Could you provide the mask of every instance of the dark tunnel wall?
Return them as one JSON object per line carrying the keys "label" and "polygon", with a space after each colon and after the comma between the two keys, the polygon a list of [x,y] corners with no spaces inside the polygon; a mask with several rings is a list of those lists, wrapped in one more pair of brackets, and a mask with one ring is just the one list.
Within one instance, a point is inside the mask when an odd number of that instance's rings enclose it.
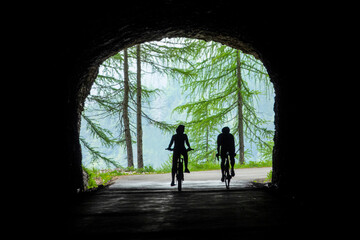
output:
{"label": "dark tunnel wall", "polygon": [[[308,53],[313,51],[317,41],[313,33],[309,38],[309,31],[312,31],[312,25],[305,21],[304,16],[293,11],[271,11],[267,9],[239,8],[223,1],[202,3],[193,1],[159,1],[155,4],[150,1],[143,2],[131,1],[125,7],[114,10],[109,8],[90,10],[79,9],[65,15],[56,15],[61,21],[57,22],[51,39],[56,43],[58,55],[56,68],[61,70],[58,76],[64,85],[65,92],[62,94],[61,103],[64,110],[64,119],[61,123],[66,140],[64,143],[65,155],[60,165],[66,169],[61,177],[64,184],[64,191],[71,194],[81,187],[81,151],[79,139],[80,114],[86,97],[96,76],[99,64],[122,49],[146,41],[158,40],[167,37],[186,37],[217,41],[251,54],[260,59],[268,70],[275,89],[275,143],[273,155],[273,184],[277,189],[305,198],[317,190],[311,184],[311,180],[318,177],[320,167],[319,160],[323,158],[318,150],[318,142],[324,140],[324,131],[318,128],[318,124],[324,117],[323,102],[318,99],[318,92],[323,80],[316,77]],[[301,166],[304,161],[312,163],[312,167],[306,169]],[[303,84],[305,80],[313,85]]]}

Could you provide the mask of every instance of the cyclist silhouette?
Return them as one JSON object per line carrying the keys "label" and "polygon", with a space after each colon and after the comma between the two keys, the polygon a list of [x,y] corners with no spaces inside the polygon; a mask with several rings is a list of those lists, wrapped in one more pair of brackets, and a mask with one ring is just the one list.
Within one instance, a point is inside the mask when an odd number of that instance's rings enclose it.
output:
{"label": "cyclist silhouette", "polygon": [[[188,138],[186,134],[184,134],[185,126],[183,125],[179,125],[176,130],[176,134],[172,136],[169,146],[168,146],[167,150],[171,149],[172,144],[175,143],[174,145],[174,149],[172,165],[172,179],[171,186],[175,186],[174,179],[176,171],[176,163],[177,159],[180,157],[180,153],[184,158],[185,167],[185,171],[186,173],[190,173],[189,169],[188,168],[188,156],[187,151],[191,149],[192,150],[189,143]],[[188,147],[188,149],[185,148],[185,142]]]}
{"label": "cyclist silhouette", "polygon": [[235,144],[234,137],[230,132],[230,131],[229,127],[225,127],[222,129],[222,133],[218,135],[217,140],[217,156],[221,156],[221,168],[222,176],[221,181],[223,182],[225,177],[224,175],[226,154],[228,151],[230,158],[231,172],[231,176],[235,176],[234,167],[235,161],[234,157],[236,156],[235,149]]}

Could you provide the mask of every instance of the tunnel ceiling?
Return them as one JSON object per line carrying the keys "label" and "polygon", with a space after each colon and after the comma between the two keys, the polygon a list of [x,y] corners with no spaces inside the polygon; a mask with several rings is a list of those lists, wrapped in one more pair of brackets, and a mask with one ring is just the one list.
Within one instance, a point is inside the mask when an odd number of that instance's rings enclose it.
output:
{"label": "tunnel ceiling", "polygon": [[[61,24],[67,24],[61,28],[72,34],[61,35],[61,31],[57,34],[72,46],[65,52],[60,52],[70,58],[75,55],[74,61],[87,61],[87,65],[98,65],[107,58],[115,54],[122,49],[143,42],[157,40],[167,37],[185,37],[216,41],[241,50],[262,60],[267,68],[268,63],[264,47],[272,42],[285,28],[284,24],[274,18],[274,12],[264,10],[250,11],[235,6],[229,1],[211,1],[206,3],[202,2],[191,2],[177,3],[177,1],[160,1],[156,4],[149,1],[140,2],[136,7],[129,3],[127,7],[116,9],[100,7],[95,10],[80,13],[74,10]],[[272,28],[273,24],[277,25],[276,29]]]}

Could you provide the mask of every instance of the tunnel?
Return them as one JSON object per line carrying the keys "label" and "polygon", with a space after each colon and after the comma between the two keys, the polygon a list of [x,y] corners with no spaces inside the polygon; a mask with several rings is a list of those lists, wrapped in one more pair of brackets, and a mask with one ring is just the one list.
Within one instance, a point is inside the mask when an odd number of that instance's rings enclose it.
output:
{"label": "tunnel", "polygon": [[[274,109],[275,113],[275,144],[273,156],[273,184],[280,188],[288,189],[291,185],[295,192],[301,188],[296,188],[297,168],[291,164],[296,162],[295,156],[286,157],[286,152],[290,150],[291,146],[280,146],[293,141],[287,128],[286,118],[292,117],[287,113],[282,116],[284,105],[298,109],[299,101],[294,95],[294,90],[282,89],[282,81],[291,88],[290,82],[296,82],[296,76],[287,73],[296,66],[287,66],[297,64],[289,61],[289,57],[296,56],[296,52],[288,56],[284,54],[290,54],[281,45],[284,41],[281,37],[275,46],[268,46],[272,40],[271,36],[278,34],[284,34],[281,29],[272,29],[269,21],[274,18],[269,13],[257,21],[236,21],[239,16],[236,12],[231,12],[231,6],[226,4],[219,4],[215,6],[191,5],[193,15],[184,3],[175,7],[168,3],[161,6],[147,3],[137,6],[147,12],[139,17],[127,10],[125,14],[107,13],[106,16],[93,15],[89,13],[88,18],[78,19],[74,22],[70,22],[67,31],[73,30],[70,38],[74,41],[66,54],[68,61],[77,59],[75,63],[66,63],[71,74],[66,77],[68,83],[67,96],[68,102],[66,107],[68,111],[66,116],[69,120],[67,128],[69,152],[66,160],[69,167],[68,178],[69,189],[73,190],[81,188],[81,156],[78,137],[79,133],[80,115],[85,100],[97,75],[99,65],[106,59],[124,48],[140,43],[172,37],[185,37],[216,41],[241,50],[246,53],[251,54],[262,61],[269,72],[270,78],[274,85],[276,97]],[[240,19],[253,18],[257,17],[245,12]],[[282,100],[290,90],[290,103],[288,99]],[[221,13],[230,11],[229,15],[225,19]],[[69,57],[77,53],[80,57]],[[154,11],[146,10],[154,7]]]}
{"label": "tunnel", "polygon": [[[100,64],[105,60],[123,49],[140,43],[174,37],[186,37],[219,42],[240,50],[261,60],[268,72],[275,89],[275,130],[273,156],[273,168],[272,187],[278,191],[308,203],[312,202],[315,197],[320,195],[319,187],[313,184],[313,180],[322,176],[321,163],[324,158],[319,148],[319,142],[328,142],[324,129],[319,127],[319,122],[325,119],[324,115],[331,112],[317,96],[322,83],[317,74],[312,74],[314,64],[308,57],[309,52],[315,53],[317,41],[314,34],[310,34],[314,29],[309,17],[294,9],[283,11],[275,6],[271,8],[241,5],[238,7],[230,1],[156,1],[130,1],[118,8],[107,6],[92,6],[88,8],[75,7],[71,9],[67,8],[52,14],[52,19],[59,19],[52,26],[49,37],[52,46],[56,46],[56,59],[51,69],[61,88],[57,96],[53,96],[54,100],[63,111],[62,117],[58,122],[61,135],[59,142],[62,153],[58,163],[62,169],[57,181],[61,183],[61,187],[57,189],[57,194],[70,202],[82,186],[81,149],[79,141],[80,117],[86,98],[97,75]],[[302,167],[304,162],[311,162],[311,168]],[[304,83],[311,83],[310,87]]]}

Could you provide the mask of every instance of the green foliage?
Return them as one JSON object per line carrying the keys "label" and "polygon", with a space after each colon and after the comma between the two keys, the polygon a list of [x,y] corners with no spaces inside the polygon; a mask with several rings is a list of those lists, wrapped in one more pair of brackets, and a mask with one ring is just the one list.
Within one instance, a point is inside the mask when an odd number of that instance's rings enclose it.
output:
{"label": "green foliage", "polygon": [[88,189],[95,188],[98,186],[95,180],[96,176],[96,174],[94,170],[89,170],[91,169],[85,168],[83,165],[83,169],[88,175]]}
{"label": "green foliage", "polygon": [[248,161],[247,163],[246,161],[244,165],[242,165],[236,164],[239,165],[235,168],[255,168],[268,167],[272,167],[272,161]]}
{"label": "green foliage", "polygon": [[265,94],[270,91],[271,84],[265,68],[260,61],[249,55],[241,54],[241,64],[242,86],[241,91],[238,87],[238,78],[236,72],[238,50],[213,42],[207,42],[196,40],[185,39],[179,41],[184,44],[186,49],[193,49],[190,51],[185,51],[183,55],[188,61],[183,63],[184,70],[177,68],[172,73],[174,76],[181,80],[183,93],[187,94],[189,101],[175,108],[175,112],[187,114],[187,121],[178,123],[186,125],[188,134],[191,140],[193,148],[197,149],[195,159],[198,161],[213,161],[217,135],[222,127],[226,125],[230,126],[234,135],[238,133],[237,109],[239,90],[241,93],[243,104],[243,118],[244,132],[245,136],[250,143],[254,143],[261,147],[265,152],[264,146],[269,146],[266,141],[273,138],[273,131],[261,126],[267,125],[268,121],[261,118],[257,112],[255,107],[257,96],[263,92],[249,88],[248,81],[260,82],[264,82],[266,87]]}
{"label": "green foliage", "polygon": [[101,170],[93,168],[87,168],[83,166],[83,170],[87,173],[89,178],[88,181],[88,189],[95,188],[99,186],[100,185],[105,185],[109,183],[114,177],[119,176],[133,174],[155,173],[156,172],[154,168],[150,165],[146,166],[142,169],[136,169],[133,167],[129,167],[125,169],[103,170]]}
{"label": "green foliage", "polygon": [[91,146],[84,138],[80,137],[80,141],[83,147],[88,151],[92,158],[91,163],[92,163],[99,160],[99,159],[103,160],[108,167],[111,166],[120,167],[120,166],[117,162],[112,159],[105,156],[104,155],[103,153],[99,152],[96,148]]}
{"label": "green foliage", "polygon": [[158,170],[159,173],[170,173],[172,169],[172,155],[170,155],[168,159],[166,160],[168,161],[163,162],[161,166]]}
{"label": "green foliage", "polygon": [[258,149],[261,156],[260,157],[261,160],[264,161],[272,161],[272,157],[274,142],[272,141],[268,141],[264,142],[260,142],[258,145]]}
{"label": "green foliage", "polygon": [[83,165],[84,172],[85,170],[89,177],[88,184],[88,189],[95,188],[99,186],[97,185],[106,185],[113,177],[123,175],[125,174],[121,171],[117,170],[107,171],[103,171],[96,169],[85,168]]}
{"label": "green foliage", "polygon": [[90,119],[89,117],[82,113],[82,118],[86,121],[87,125],[87,128],[90,132],[92,137],[100,139],[102,144],[105,146],[110,147],[114,146],[117,142],[116,140],[112,138],[112,134],[111,131],[101,127],[96,121]]}
{"label": "green foliage", "polygon": [[154,173],[157,171],[151,166],[153,165],[147,165],[149,166],[144,166],[144,168],[139,168],[135,170],[137,173]]}
{"label": "green foliage", "polygon": [[220,164],[219,162],[205,161],[198,161],[194,160],[196,161],[189,161],[189,167],[191,170],[192,171],[198,171],[215,170],[219,170],[221,169]]}
{"label": "green foliage", "polygon": [[[124,60],[123,51],[108,59],[100,66],[101,72],[95,80],[94,85],[90,94],[86,100],[86,107],[82,114],[82,118],[85,122],[88,130],[93,138],[99,139],[102,145],[106,147],[113,147],[119,145],[124,146],[125,142],[125,133],[122,120],[123,118],[122,103],[124,96],[123,88],[124,84],[123,75],[123,64]],[[133,122],[137,103],[135,98],[137,89],[136,80],[136,73],[132,72],[130,67],[129,76],[130,80],[129,85],[129,105],[128,107],[130,119],[130,129],[132,136],[137,134],[132,130],[135,129]],[[91,156],[91,164],[102,160],[108,166],[120,167],[118,163],[107,157],[90,144],[85,138],[81,137],[80,139],[84,150],[88,152]],[[142,104],[150,106],[149,102],[162,92],[158,89],[149,89],[141,85]],[[170,131],[174,129],[174,126],[163,121],[157,121],[143,111],[141,112],[142,117],[147,120],[149,124],[153,125],[165,131]],[[114,133],[101,126],[95,119],[109,118],[107,117],[117,118],[117,133]],[[144,49],[142,58],[147,64],[151,64],[157,66],[154,62],[149,49],[145,43],[142,48]],[[135,47],[128,49],[130,65],[136,58]],[[118,135],[117,140],[112,136]]]}
{"label": "green foliage", "polygon": [[[180,105],[175,107],[173,113],[186,114],[187,118],[184,122],[171,123],[157,119],[143,111],[142,116],[150,124],[160,129],[164,132],[173,132],[178,124],[184,124],[192,146],[195,150],[192,154],[190,162],[195,169],[212,169],[215,163],[216,138],[223,126],[228,125],[235,136],[238,132],[237,109],[238,95],[239,91],[243,99],[244,125],[246,139],[257,146],[260,153],[262,162],[271,162],[273,131],[264,126],[268,123],[255,108],[259,94],[268,94],[272,88],[265,68],[260,61],[247,54],[240,54],[242,81],[241,91],[238,87],[236,74],[238,50],[213,42],[207,42],[200,40],[178,38],[180,39],[166,39],[160,42],[151,42],[142,44],[141,59],[143,64],[155,72],[162,74],[180,82],[187,101]],[[103,62],[90,94],[87,99],[82,117],[92,137],[99,140],[102,145],[109,148],[125,144],[124,130],[121,121],[122,115],[121,105],[123,100],[123,51]],[[130,121],[136,112],[136,73],[131,66],[135,61],[136,57],[135,47],[128,48],[130,85],[129,108]],[[89,140],[81,137],[80,140],[84,150],[91,154],[91,162],[104,161],[108,167],[112,166],[119,167],[119,163],[108,157],[91,144]],[[143,104],[151,108],[150,102],[157,98],[162,92],[158,89],[151,89],[141,86]],[[117,118],[116,132],[100,125],[97,119],[110,117]],[[265,83],[265,89],[249,88],[249,81]],[[171,161],[163,164],[160,171],[171,172]],[[246,149],[246,156],[251,156],[251,151]],[[130,122],[130,127],[134,129],[134,123]],[[136,132],[132,130],[131,134],[136,136]],[[143,69],[141,74],[147,74]],[[253,165],[249,161],[248,165]]]}
{"label": "green foliage", "polygon": [[[215,170],[219,170],[221,169],[219,161],[200,161],[189,157],[189,167],[190,171],[200,171]],[[270,160],[262,160],[260,161],[248,161],[244,163],[246,164],[241,165],[236,163],[234,167],[236,168],[234,169],[251,168],[272,167],[272,161]],[[163,163],[159,170],[155,171],[158,173],[171,173],[172,165],[172,154],[167,161]]]}
{"label": "green foliage", "polygon": [[269,173],[268,173],[266,178],[265,181],[271,182],[272,180],[272,171],[271,169]]}

